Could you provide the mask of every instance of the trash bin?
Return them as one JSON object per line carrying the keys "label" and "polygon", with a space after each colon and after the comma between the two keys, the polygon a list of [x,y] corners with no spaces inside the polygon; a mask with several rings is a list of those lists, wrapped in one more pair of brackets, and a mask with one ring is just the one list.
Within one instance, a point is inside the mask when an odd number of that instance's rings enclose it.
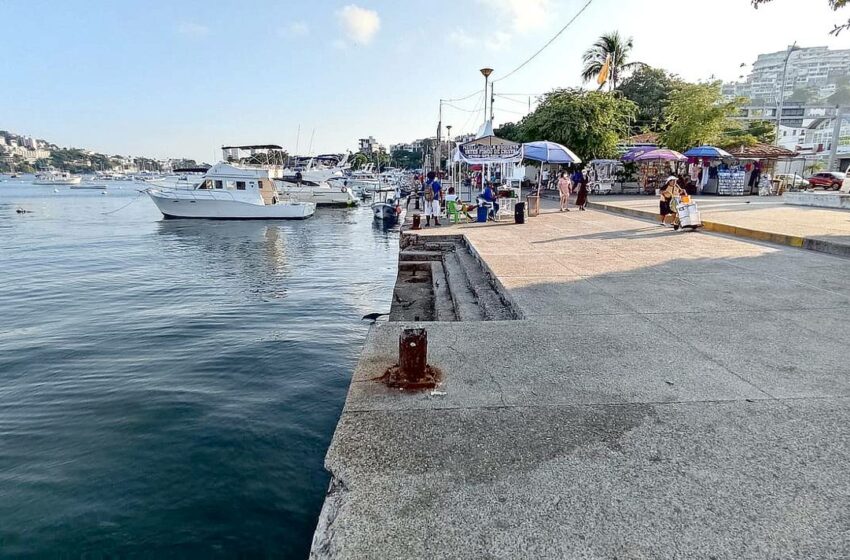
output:
{"label": "trash bin", "polygon": [[515,224],[525,224],[525,202],[517,202],[515,205]]}
{"label": "trash bin", "polygon": [[489,209],[485,206],[481,205],[483,206],[478,206],[477,211],[477,222],[486,223],[487,221]]}
{"label": "trash bin", "polygon": [[526,202],[528,206],[528,216],[533,217],[538,216],[540,211],[540,199],[539,195],[528,195],[526,198]]}

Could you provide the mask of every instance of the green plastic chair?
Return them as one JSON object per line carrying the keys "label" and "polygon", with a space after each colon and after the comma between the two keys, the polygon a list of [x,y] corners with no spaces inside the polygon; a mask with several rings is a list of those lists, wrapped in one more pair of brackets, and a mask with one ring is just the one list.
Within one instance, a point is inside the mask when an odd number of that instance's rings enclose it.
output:
{"label": "green plastic chair", "polygon": [[454,199],[446,202],[446,211],[451,223],[460,223],[462,219],[457,203]]}

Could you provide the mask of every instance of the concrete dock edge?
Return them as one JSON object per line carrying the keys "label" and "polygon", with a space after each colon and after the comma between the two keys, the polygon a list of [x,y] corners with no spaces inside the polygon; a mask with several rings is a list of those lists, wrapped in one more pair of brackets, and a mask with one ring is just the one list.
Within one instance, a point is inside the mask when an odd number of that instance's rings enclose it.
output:
{"label": "concrete dock edge", "polygon": [[[703,227],[705,231],[730,235],[747,239],[798,248],[840,256],[850,256],[850,245],[834,242],[827,239],[803,237],[734,226],[718,222],[703,220]],[[589,202],[587,206],[593,209],[604,211],[637,218],[657,220],[659,216],[652,212],[597,202]]]}

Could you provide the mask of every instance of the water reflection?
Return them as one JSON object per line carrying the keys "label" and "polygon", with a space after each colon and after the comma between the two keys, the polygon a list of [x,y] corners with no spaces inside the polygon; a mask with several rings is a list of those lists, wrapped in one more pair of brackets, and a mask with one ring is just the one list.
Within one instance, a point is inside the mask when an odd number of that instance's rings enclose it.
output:
{"label": "water reflection", "polygon": [[[162,220],[157,225],[157,233],[164,239],[163,250],[171,255],[204,263],[204,267],[214,267],[216,276],[223,275],[234,280],[238,279],[239,290],[259,296],[263,299],[278,299],[286,296],[286,280],[293,272],[288,258],[289,242],[283,225],[276,223],[249,221],[169,220]],[[296,236],[298,245],[303,251],[304,247],[302,236]]]}

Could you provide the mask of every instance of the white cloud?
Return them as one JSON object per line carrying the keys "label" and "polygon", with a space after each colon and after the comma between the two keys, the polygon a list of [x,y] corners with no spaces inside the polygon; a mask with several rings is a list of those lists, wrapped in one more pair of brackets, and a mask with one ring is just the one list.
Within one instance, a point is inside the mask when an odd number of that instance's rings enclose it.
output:
{"label": "white cloud", "polygon": [[478,2],[496,11],[498,16],[508,25],[518,32],[524,33],[545,27],[552,16],[552,0],[478,0]]}
{"label": "white cloud", "polygon": [[370,43],[380,28],[380,18],[377,12],[370,10],[352,4],[344,7],[336,12],[337,17],[345,35],[351,42],[361,45],[366,45]]}
{"label": "white cloud", "polygon": [[283,37],[304,37],[310,33],[310,28],[306,22],[302,21],[295,21],[279,30],[279,35]]}
{"label": "white cloud", "polygon": [[458,27],[448,34],[447,39],[448,42],[453,45],[462,48],[467,48],[475,46],[478,41],[471,35],[462,28]]}
{"label": "white cloud", "polygon": [[199,38],[207,36],[210,30],[207,26],[196,23],[187,22],[180,24],[177,28],[177,32],[184,36],[192,38]]}

